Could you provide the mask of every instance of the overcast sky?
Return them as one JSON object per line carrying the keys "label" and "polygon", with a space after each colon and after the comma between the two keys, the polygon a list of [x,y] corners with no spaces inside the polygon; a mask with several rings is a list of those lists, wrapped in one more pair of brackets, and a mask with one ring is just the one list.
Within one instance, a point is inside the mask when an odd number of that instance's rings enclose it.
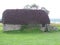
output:
{"label": "overcast sky", "polygon": [[49,16],[50,18],[59,19],[60,19],[60,0],[0,0],[0,20],[2,18],[2,14],[4,10],[9,9],[20,9],[24,7],[25,5],[30,4],[28,5],[36,4],[40,7],[38,8],[44,7],[48,10],[50,11]]}

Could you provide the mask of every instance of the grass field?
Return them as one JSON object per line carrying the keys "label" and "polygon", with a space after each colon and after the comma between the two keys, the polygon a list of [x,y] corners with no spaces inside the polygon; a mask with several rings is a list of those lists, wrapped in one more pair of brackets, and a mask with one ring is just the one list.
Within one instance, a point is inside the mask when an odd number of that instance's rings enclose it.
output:
{"label": "grass field", "polygon": [[[35,31],[30,32],[28,32],[30,33],[26,32],[15,31],[3,32],[3,26],[4,25],[0,24],[0,45],[60,45],[60,31],[46,32],[40,32],[39,30],[37,29],[36,28]],[[60,27],[59,23],[58,25],[56,24],[53,25],[57,26],[59,29]],[[37,30],[39,31],[36,31],[36,30]]]}

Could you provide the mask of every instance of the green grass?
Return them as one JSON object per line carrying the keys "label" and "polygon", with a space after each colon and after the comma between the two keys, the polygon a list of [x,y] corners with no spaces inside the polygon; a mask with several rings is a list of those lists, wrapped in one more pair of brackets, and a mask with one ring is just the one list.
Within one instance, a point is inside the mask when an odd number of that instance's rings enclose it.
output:
{"label": "green grass", "polygon": [[[32,29],[33,31],[30,31],[31,29],[29,31],[25,32],[27,31],[15,31],[3,32],[3,26],[4,25],[0,24],[0,45],[60,45],[60,31],[55,32],[57,31],[50,32],[40,32],[39,29]],[[58,27],[60,27],[59,25]],[[27,30],[28,30],[28,29],[27,28]],[[36,30],[37,30],[38,31],[36,31]],[[35,31],[34,31],[34,30],[35,30]]]}

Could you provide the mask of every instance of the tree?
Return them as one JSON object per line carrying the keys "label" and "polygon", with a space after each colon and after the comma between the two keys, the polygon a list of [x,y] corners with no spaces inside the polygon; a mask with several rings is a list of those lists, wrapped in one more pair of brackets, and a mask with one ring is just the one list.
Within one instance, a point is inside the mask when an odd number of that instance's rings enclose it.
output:
{"label": "tree", "polygon": [[30,6],[30,8],[37,9],[38,9],[38,5],[34,4]]}
{"label": "tree", "polygon": [[29,5],[24,6],[24,9],[38,9],[38,5],[35,4],[31,5],[27,4]]}
{"label": "tree", "polygon": [[25,7],[24,5],[24,9],[30,9],[30,5],[26,5]]}
{"label": "tree", "polygon": [[44,7],[42,7],[41,10],[44,10],[48,15],[49,13],[49,11]]}

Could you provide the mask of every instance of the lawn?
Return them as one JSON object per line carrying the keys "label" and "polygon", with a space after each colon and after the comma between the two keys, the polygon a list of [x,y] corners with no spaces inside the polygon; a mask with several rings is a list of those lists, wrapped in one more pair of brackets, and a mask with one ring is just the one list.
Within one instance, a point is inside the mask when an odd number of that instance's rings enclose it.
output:
{"label": "lawn", "polygon": [[[35,31],[34,31],[28,33],[28,32],[14,31],[4,32],[3,30],[3,26],[4,25],[0,24],[0,45],[60,45],[60,31],[46,32],[44,32],[36,31],[37,30],[39,29],[35,29]],[[56,26],[58,25],[55,26],[60,27],[60,25]],[[55,24],[54,23],[54,25],[55,25]]]}

